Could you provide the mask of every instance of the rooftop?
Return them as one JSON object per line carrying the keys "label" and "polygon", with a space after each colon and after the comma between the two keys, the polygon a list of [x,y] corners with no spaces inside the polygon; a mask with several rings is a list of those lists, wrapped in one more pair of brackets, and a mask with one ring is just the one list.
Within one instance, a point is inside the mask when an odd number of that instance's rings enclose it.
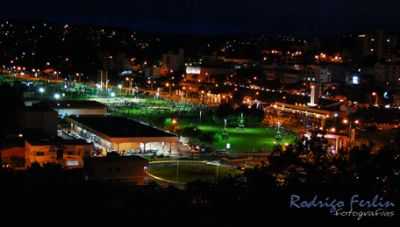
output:
{"label": "rooftop", "polygon": [[41,102],[37,104],[33,105],[36,107],[46,107],[58,109],[67,109],[65,108],[74,109],[92,109],[101,108],[105,108],[107,107],[103,104],[95,101],[85,100],[63,100],[59,101],[49,101]]}
{"label": "rooftop", "polygon": [[32,145],[85,145],[90,144],[84,140],[79,139],[75,139],[67,140],[60,137],[29,137],[25,138],[28,143]]}
{"label": "rooftop", "polygon": [[136,121],[120,117],[108,116],[82,116],[78,117],[70,117],[75,121],[91,129],[104,134],[111,137],[176,137],[176,135],[167,132]]}
{"label": "rooftop", "polygon": [[31,113],[36,112],[54,112],[56,113],[53,109],[47,106],[37,105],[39,106],[33,105],[35,106],[29,106],[25,107],[24,111],[27,112]]}

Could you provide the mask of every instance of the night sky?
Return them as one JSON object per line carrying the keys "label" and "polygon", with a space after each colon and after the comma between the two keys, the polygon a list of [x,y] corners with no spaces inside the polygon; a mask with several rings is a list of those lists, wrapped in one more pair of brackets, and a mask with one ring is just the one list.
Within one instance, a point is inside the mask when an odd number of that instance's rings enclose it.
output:
{"label": "night sky", "polygon": [[400,31],[400,2],[393,0],[319,0],[278,0],[274,1],[264,0],[249,0],[245,1],[231,0],[145,0],[141,1],[131,0],[88,1],[66,0],[56,1],[18,1],[2,2],[2,16],[22,19],[35,18],[46,19],[61,22],[86,23],[127,27],[150,31],[173,32],[206,33],[247,32],[273,32],[313,34],[318,33],[330,33],[382,29],[393,31]]}

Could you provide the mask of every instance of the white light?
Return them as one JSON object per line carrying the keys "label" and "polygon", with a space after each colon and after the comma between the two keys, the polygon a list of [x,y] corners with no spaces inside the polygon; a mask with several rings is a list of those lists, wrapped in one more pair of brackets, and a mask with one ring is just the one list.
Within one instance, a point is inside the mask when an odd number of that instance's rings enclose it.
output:
{"label": "white light", "polygon": [[54,95],[54,99],[56,99],[57,100],[61,98],[60,94],[56,93]]}
{"label": "white light", "polygon": [[42,87],[41,87],[38,89],[39,93],[44,93],[45,91],[46,90]]}
{"label": "white light", "polygon": [[226,144],[226,149],[230,150],[229,149],[231,148],[231,144],[229,143]]}
{"label": "white light", "polygon": [[122,89],[123,85],[122,87],[122,84],[119,84],[118,87],[120,89]]}
{"label": "white light", "polygon": [[192,66],[186,68],[186,73],[189,74],[197,74],[195,75],[201,74],[201,68],[199,67],[190,67]]}
{"label": "white light", "polygon": [[111,97],[115,97],[116,96],[115,92],[111,92],[110,95]]}
{"label": "white light", "polygon": [[360,83],[359,78],[358,76],[353,76],[352,79],[352,84],[357,85]]}

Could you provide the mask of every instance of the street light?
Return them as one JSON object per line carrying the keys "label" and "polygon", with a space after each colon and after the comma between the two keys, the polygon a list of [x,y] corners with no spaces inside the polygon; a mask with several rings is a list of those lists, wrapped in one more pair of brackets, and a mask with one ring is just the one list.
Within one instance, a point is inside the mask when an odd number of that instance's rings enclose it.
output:
{"label": "street light", "polygon": [[43,94],[45,91],[46,90],[42,87],[41,87],[38,89],[39,93]]}
{"label": "street light", "polygon": [[169,88],[169,96],[171,96],[171,94],[172,90],[171,92],[172,86],[171,87],[170,83],[167,82],[165,86],[168,88]]}
{"label": "street light", "polygon": [[53,97],[55,98],[53,99],[59,100],[61,97],[61,95],[57,93],[55,93]]}
{"label": "street light", "polygon": [[378,96],[376,92],[372,92],[372,94],[374,101],[374,106],[378,106]]}

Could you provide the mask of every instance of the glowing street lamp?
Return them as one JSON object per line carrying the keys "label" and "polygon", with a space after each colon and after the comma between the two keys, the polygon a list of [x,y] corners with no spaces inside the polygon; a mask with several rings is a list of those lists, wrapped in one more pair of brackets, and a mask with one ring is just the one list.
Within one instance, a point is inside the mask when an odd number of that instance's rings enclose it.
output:
{"label": "glowing street lamp", "polygon": [[54,97],[54,99],[58,100],[62,97],[61,96],[59,93],[55,93],[53,97]]}
{"label": "glowing street lamp", "polygon": [[374,100],[374,106],[378,106],[378,96],[376,92],[372,92],[372,96]]}
{"label": "glowing street lamp", "polygon": [[172,90],[172,85],[171,84],[167,82],[165,85],[168,89],[169,87],[169,96],[171,96]]}
{"label": "glowing street lamp", "polygon": [[116,96],[115,92],[111,92],[110,95],[111,97],[115,97]]}
{"label": "glowing street lamp", "polygon": [[41,86],[38,90],[40,94],[41,92],[41,94],[45,93],[45,89],[42,87]]}

